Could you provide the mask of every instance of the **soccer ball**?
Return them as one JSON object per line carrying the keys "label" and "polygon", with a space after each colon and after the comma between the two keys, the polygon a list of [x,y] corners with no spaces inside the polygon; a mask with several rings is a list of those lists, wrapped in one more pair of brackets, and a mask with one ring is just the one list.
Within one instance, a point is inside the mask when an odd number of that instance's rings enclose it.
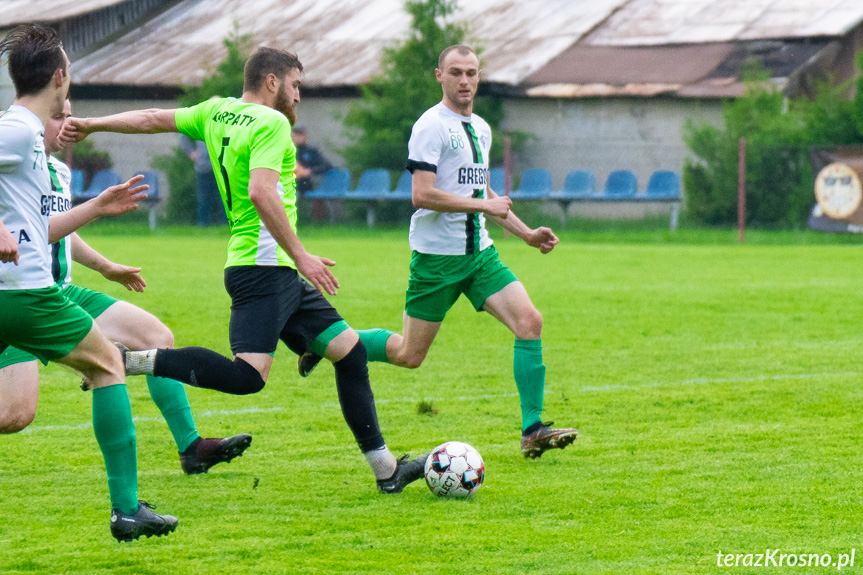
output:
{"label": "soccer ball", "polygon": [[433,450],[426,461],[424,469],[426,482],[430,490],[437,496],[446,497],[466,498],[479,490],[484,480],[485,468],[483,460],[478,451],[466,443],[455,441],[450,441],[440,445]]}

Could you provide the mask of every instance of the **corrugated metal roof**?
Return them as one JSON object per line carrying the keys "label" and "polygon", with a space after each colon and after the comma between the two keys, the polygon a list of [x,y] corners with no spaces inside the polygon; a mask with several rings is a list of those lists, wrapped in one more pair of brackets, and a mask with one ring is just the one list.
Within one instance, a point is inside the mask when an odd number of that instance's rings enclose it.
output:
{"label": "corrugated metal roof", "polygon": [[844,35],[863,19],[863,1],[859,0],[630,0],[584,41],[592,46],[637,46],[740,41],[771,38],[784,39],[826,36],[833,37]]}
{"label": "corrugated metal roof", "polygon": [[8,27],[19,23],[32,22],[55,22],[60,20],[77,16],[124,2],[126,0],[55,0],[34,2],[33,0],[3,0],[0,12],[0,28]]}
{"label": "corrugated metal roof", "polygon": [[[863,0],[463,0],[453,20],[469,23],[471,43],[482,49],[484,81],[515,86],[531,86],[531,94],[667,93],[690,94],[726,93],[740,90],[740,84],[730,85],[714,69],[727,63],[728,45],[736,44],[751,52],[754,41],[767,39],[830,38],[844,35],[863,20]],[[382,49],[407,36],[410,20],[399,0],[184,0],[159,16],[73,64],[73,78],[77,84],[148,86],[173,86],[198,83],[226,55],[222,41],[237,27],[241,33],[251,33],[255,44],[280,46],[296,51],[306,67],[305,85],[313,88],[361,85],[377,72]],[[78,0],[82,5],[110,4],[109,0]],[[800,58],[793,55],[791,65],[800,65]]]}
{"label": "corrugated metal roof", "polygon": [[[404,12],[402,0],[243,0],[185,0],[139,28],[74,63],[73,78],[78,84],[173,85],[194,83],[207,74],[226,53],[220,41],[231,33],[236,22],[241,33],[252,33],[256,44],[281,46],[297,52],[306,68],[305,85],[312,87],[354,85],[362,83],[379,70],[380,49],[407,36],[411,18]],[[538,69],[604,20],[627,0],[474,0],[463,3],[455,19],[469,23],[473,44],[483,47],[484,79],[514,85]]]}
{"label": "corrugated metal roof", "polygon": [[636,47],[587,46],[579,43],[566,50],[524,81],[529,96],[562,97],[589,97],[611,95],[649,96],[667,94],[690,97],[728,97],[743,95],[746,86],[739,80],[740,72],[749,57],[757,56],[771,75],[774,86],[782,88],[790,77],[813,62],[815,58],[831,45],[829,40],[795,41],[771,41],[728,42],[726,43]]}

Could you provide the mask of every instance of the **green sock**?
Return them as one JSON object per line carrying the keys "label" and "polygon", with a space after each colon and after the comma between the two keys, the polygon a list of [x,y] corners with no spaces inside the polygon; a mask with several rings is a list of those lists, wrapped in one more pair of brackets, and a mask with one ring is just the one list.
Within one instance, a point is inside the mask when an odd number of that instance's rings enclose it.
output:
{"label": "green sock", "polygon": [[541,421],[541,415],[543,408],[543,400],[546,368],[543,362],[541,340],[524,340],[516,339],[514,346],[514,358],[513,367],[517,388],[519,392],[522,415],[522,430],[526,429],[530,426]]}
{"label": "green sock", "polygon": [[386,344],[388,340],[395,332],[385,329],[377,328],[362,330],[356,330],[367,351],[367,358],[369,362],[375,361],[378,362],[388,362],[386,350]]}
{"label": "green sock", "polygon": [[136,439],[130,404],[125,383],[93,390],[93,407],[92,412],[94,433],[104,458],[112,507],[128,514],[134,514],[138,511]]}
{"label": "green sock", "polygon": [[150,395],[166,421],[177,445],[178,450],[181,454],[199,437],[192,414],[191,408],[183,384],[175,380],[148,375],[147,380]]}

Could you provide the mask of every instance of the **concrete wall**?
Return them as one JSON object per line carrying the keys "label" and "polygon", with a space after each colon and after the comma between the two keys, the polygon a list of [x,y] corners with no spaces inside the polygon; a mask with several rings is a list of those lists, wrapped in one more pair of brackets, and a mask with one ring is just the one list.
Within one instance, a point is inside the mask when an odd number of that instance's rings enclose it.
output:
{"label": "concrete wall", "polygon": [[[645,189],[650,176],[654,171],[667,170],[680,174],[688,151],[682,139],[683,126],[688,118],[695,118],[716,124],[721,123],[721,104],[717,101],[706,101],[654,98],[609,98],[572,100],[530,99],[511,100],[505,103],[504,129],[527,132],[535,136],[513,158],[513,170],[515,178],[528,168],[547,168],[551,170],[555,189],[562,188],[567,173],[574,170],[593,170],[597,189],[603,189],[607,177],[614,170],[628,169],[636,175],[640,191]],[[640,218],[645,216],[670,213],[671,208],[668,204],[574,203],[569,208],[569,215],[593,218]],[[551,211],[560,210],[559,205],[548,206]]]}
{"label": "concrete wall", "polygon": [[[714,123],[721,122],[720,102],[673,99],[638,99],[609,98],[574,100],[522,99],[506,101],[503,128],[531,133],[535,136],[514,158],[514,173],[518,176],[527,168],[542,167],[552,170],[555,187],[562,187],[566,173],[576,169],[591,169],[595,174],[598,188],[602,188],[609,172],[619,169],[629,169],[637,175],[640,190],[644,189],[651,174],[657,170],[669,170],[680,173],[688,151],[682,140],[682,128],[687,118],[697,118]],[[338,152],[347,142],[342,130],[342,119],[352,99],[344,98],[309,98],[302,99],[298,108],[299,124],[308,129],[310,143],[319,148],[335,166],[345,166]],[[99,133],[90,136],[97,146],[110,152],[118,172],[125,178],[149,167],[153,156],[166,153],[179,142],[175,134],[135,135]],[[98,116],[134,109],[155,107],[176,108],[176,102],[148,100],[124,101],[79,100],[73,103],[73,114],[80,116]],[[590,217],[640,217],[646,214],[667,211],[667,206],[623,205],[618,204],[601,206],[573,204],[573,213]],[[163,182],[162,195],[169,193]]]}
{"label": "concrete wall", "polygon": [[691,100],[651,98],[645,99],[608,98],[571,100],[531,99],[512,100],[505,103],[504,129],[527,132],[535,135],[522,151],[514,156],[514,171],[517,175],[527,168],[545,167],[552,171],[555,187],[562,187],[565,176],[570,170],[587,169],[594,171],[598,188],[602,187],[609,173],[615,170],[626,169],[636,173],[640,189],[644,189],[651,174],[658,170],[668,170],[680,173],[688,151],[682,139],[682,129],[687,118],[697,118],[713,123],[721,122],[720,103],[711,101],[701,102]]}

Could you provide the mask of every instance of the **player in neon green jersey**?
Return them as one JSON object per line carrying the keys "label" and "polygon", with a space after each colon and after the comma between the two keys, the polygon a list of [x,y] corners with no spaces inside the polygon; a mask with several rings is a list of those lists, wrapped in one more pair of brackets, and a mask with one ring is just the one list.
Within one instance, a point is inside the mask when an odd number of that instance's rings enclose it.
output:
{"label": "player in neon green jersey", "polygon": [[[136,193],[147,188],[135,188],[136,178],[113,188],[108,196],[128,200],[106,211],[105,198],[93,200],[49,219],[51,178],[46,158],[43,137],[44,125],[55,115],[61,113],[70,84],[70,65],[56,31],[38,24],[19,25],[8,33],[0,45],[0,53],[8,58],[9,70],[16,92],[15,102],[0,119],[0,310],[0,353],[11,345],[34,355],[44,362],[57,361],[80,371],[92,385],[93,429],[105,461],[111,503],[111,533],[119,540],[131,540],[141,536],[162,535],[172,532],[179,523],[175,517],[157,514],[137,500],[137,474],[136,441],[121,356],[84,310],[64,297],[52,276],[49,242],[65,236],[97,216],[123,212],[136,206]],[[0,406],[7,403],[6,397],[0,395]]]}
{"label": "player in neon green jersey", "polygon": [[296,233],[296,149],[290,137],[304,69],[295,54],[274,48],[260,48],[249,58],[244,71],[244,90],[241,98],[218,98],[179,110],[144,110],[127,112],[102,118],[71,119],[64,128],[64,138],[75,142],[95,131],[135,133],[180,132],[207,145],[231,228],[224,282],[233,302],[229,331],[233,360],[203,348],[162,349],[125,353],[127,374],[154,374],[198,386],[236,394],[256,393],[265,385],[278,341],[309,340],[311,348],[334,363],[339,400],[346,421],[373,471],[380,493],[398,493],[409,483],[422,477],[425,457],[396,460],[382,438],[368,376],[365,349],[357,334],[320,293],[336,294],[338,282],[329,269],[334,261],[307,253]]}
{"label": "player in neon green jersey", "polygon": [[[369,361],[381,361],[408,368],[419,368],[428,353],[446,314],[461,294],[465,294],[477,311],[485,311],[509,328],[515,336],[513,372],[521,402],[522,420],[521,451],[525,457],[536,458],[549,448],[564,448],[577,438],[577,430],[569,428],[556,429],[541,421],[545,380],[541,343],[542,319],[521,282],[499,258],[485,227],[486,215],[542,253],[549,253],[559,241],[550,228],[530,229],[511,212],[511,199],[496,194],[487,184],[488,160],[492,134],[489,125],[472,111],[480,76],[479,59],[468,46],[451,46],[441,53],[435,75],[442,88],[442,101],[425,112],[414,125],[409,144],[408,168],[412,173],[412,198],[417,210],[412,218],[409,239],[413,254],[401,335],[382,329],[361,330],[359,334],[367,349]],[[301,356],[300,372],[307,375],[317,359],[312,351]]]}
{"label": "player in neon green jersey", "polygon": [[[99,272],[108,279],[124,285],[127,289],[142,292],[146,285],[138,268],[116,264],[108,260],[84,242],[76,232],[52,245],[53,277],[67,299],[79,305],[92,317],[108,338],[122,343],[134,349],[147,349],[154,346],[173,347],[173,336],[168,328],[152,315],[133,305],[92,290],[71,285],[71,264],[73,260]],[[211,466],[240,456],[251,442],[251,436],[244,434],[229,438],[202,438],[198,435],[184,388],[180,382],[149,376],[148,383],[150,393],[168,424],[180,452],[181,466],[187,474],[205,473]],[[15,433],[25,428],[35,417],[39,390],[37,357],[10,346],[0,354],[0,396],[8,399],[0,407],[0,433]],[[71,104],[67,99],[62,112],[53,116],[44,126],[44,142],[51,182],[49,208],[51,216],[71,210],[72,200],[70,188],[71,174],[69,168],[51,155],[63,149],[57,137],[66,119],[71,115]]]}

